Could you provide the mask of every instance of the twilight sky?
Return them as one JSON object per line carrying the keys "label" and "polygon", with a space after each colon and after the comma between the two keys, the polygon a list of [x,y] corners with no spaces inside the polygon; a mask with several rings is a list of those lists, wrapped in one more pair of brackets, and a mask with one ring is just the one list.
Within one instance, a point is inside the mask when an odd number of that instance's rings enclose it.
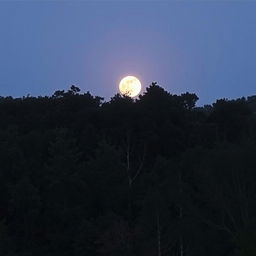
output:
{"label": "twilight sky", "polygon": [[0,2],[0,96],[11,95],[15,97],[30,94],[34,96],[43,95],[50,95],[56,90],[69,88],[72,83],[79,86],[83,92],[89,91],[94,95],[102,96],[108,99],[117,92],[119,80],[125,75],[136,75],[141,81],[145,89],[152,81],[156,81],[167,90],[175,94],[186,92],[195,92],[200,98],[199,105],[210,103],[219,98],[234,98],[256,94],[256,1],[222,1],[131,1],[44,1],[26,1]]}

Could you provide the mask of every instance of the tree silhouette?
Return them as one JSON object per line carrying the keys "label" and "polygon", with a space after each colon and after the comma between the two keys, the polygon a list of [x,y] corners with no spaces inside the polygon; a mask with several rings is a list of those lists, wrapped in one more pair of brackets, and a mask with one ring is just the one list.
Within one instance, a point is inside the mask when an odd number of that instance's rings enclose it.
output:
{"label": "tree silhouette", "polygon": [[142,256],[165,256],[169,255],[184,256],[255,256],[256,206],[255,163],[256,139],[255,96],[233,100],[221,99],[211,105],[197,106],[198,95],[187,92],[180,95],[172,94],[154,82],[136,99],[117,94],[109,100],[83,92],[74,84],[67,90],[57,90],[52,96],[36,97],[29,96],[18,98],[0,96],[0,255],[7,256],[71,256],[104,256],[113,255]]}

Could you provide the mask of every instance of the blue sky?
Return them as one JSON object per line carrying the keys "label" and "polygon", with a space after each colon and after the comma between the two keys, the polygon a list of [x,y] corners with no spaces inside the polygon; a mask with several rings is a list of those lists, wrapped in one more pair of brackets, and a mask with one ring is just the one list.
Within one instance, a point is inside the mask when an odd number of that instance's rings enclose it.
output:
{"label": "blue sky", "polygon": [[15,97],[26,95],[50,95],[57,89],[68,89],[71,84],[77,85],[84,91],[90,91],[92,94],[102,96],[108,99],[117,92],[119,80],[126,75],[135,75],[141,80],[144,88],[149,85],[152,81],[156,81],[167,90],[176,95],[187,91],[196,93],[200,99],[199,104],[211,103],[220,98],[234,98],[256,94],[256,2],[252,1],[148,1],[26,1],[0,2],[0,95],[11,95]]}

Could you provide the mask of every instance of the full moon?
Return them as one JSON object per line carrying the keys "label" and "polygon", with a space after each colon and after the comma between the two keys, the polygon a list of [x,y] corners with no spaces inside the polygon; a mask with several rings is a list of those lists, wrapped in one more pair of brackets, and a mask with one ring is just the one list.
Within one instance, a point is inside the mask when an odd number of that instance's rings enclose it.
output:
{"label": "full moon", "polygon": [[119,85],[119,89],[122,95],[125,95],[131,97],[135,97],[140,94],[141,88],[141,84],[138,78],[137,78],[133,76],[126,76],[120,81]]}

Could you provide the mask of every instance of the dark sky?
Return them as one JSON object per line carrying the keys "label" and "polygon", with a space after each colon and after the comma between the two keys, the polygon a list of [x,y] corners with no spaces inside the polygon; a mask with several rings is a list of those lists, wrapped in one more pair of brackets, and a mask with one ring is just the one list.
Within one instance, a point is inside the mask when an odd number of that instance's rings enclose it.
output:
{"label": "dark sky", "polygon": [[247,2],[243,1],[216,1],[164,1],[103,1],[26,1],[0,2],[0,95],[24,96],[28,94],[35,95],[50,95],[57,89],[68,89],[71,84],[78,85],[84,92],[89,90],[92,94],[102,96],[108,99],[117,92],[119,80],[126,75],[136,75],[141,81],[144,88],[152,82],[156,81],[171,93],[179,94],[187,91],[196,93],[200,99],[199,104],[211,103],[218,98],[234,98],[256,94],[256,1]]}

